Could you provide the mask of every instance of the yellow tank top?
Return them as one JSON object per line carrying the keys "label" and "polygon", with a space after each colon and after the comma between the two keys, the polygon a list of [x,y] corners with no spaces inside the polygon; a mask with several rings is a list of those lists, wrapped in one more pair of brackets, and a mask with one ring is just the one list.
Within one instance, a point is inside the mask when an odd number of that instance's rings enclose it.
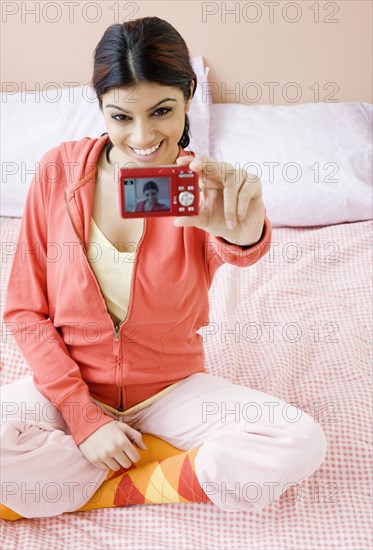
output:
{"label": "yellow tank top", "polygon": [[114,321],[118,323],[123,321],[127,314],[130,294],[132,275],[134,264],[134,252],[119,252],[111,243],[100,230],[92,217],[91,218],[89,244],[87,255],[89,261],[98,281],[109,311]]}

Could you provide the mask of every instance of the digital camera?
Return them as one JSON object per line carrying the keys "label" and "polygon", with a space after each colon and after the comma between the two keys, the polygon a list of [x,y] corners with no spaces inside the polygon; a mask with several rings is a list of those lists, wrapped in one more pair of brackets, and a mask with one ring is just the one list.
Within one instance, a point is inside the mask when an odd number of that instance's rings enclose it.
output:
{"label": "digital camera", "polygon": [[188,166],[170,165],[161,165],[163,166],[119,168],[119,185],[118,189],[119,195],[120,217],[125,218],[155,217],[164,216],[190,216],[198,214],[199,206],[199,192],[198,173],[191,170]]}

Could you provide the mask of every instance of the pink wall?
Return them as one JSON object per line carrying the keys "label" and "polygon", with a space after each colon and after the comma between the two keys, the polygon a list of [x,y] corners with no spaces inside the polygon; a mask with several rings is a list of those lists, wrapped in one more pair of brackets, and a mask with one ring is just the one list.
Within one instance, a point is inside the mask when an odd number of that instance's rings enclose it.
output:
{"label": "pink wall", "polygon": [[87,84],[91,77],[93,50],[108,25],[153,14],[165,19],[175,26],[185,39],[192,55],[203,55],[210,70],[210,80],[213,84],[213,102],[217,102],[285,105],[319,101],[357,101],[372,102],[372,2],[363,0],[315,1],[214,1],[149,1],[127,2],[110,0],[91,2],[53,1],[1,1],[2,38],[1,43],[1,91],[42,88],[52,82],[61,87],[73,82],[77,85]]}

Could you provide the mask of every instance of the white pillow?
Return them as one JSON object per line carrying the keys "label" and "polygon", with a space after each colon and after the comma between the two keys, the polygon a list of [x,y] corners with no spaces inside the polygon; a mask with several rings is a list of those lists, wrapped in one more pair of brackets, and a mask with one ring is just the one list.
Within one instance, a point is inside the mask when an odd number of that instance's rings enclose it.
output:
{"label": "white pillow", "polygon": [[[47,88],[39,93],[25,92],[0,94],[1,108],[1,167],[2,175],[0,216],[22,217],[28,189],[41,157],[49,150],[64,141],[79,140],[85,137],[97,137],[106,132],[103,116],[99,108],[97,99],[91,85],[63,88]],[[203,56],[192,57],[192,64],[197,76],[197,88],[188,114],[190,122],[190,143],[187,149],[193,150],[198,154],[209,155],[210,103],[202,95],[203,83],[207,83],[208,68],[204,66]]]}
{"label": "white pillow", "polygon": [[245,166],[249,172],[259,175],[263,189],[263,198],[272,227],[287,226],[309,226],[326,225],[370,219],[372,215],[372,103],[346,102],[341,103],[310,103],[288,106],[225,104],[212,104],[211,112],[210,144],[214,144],[213,135],[217,140],[210,153],[213,158],[238,166]]}

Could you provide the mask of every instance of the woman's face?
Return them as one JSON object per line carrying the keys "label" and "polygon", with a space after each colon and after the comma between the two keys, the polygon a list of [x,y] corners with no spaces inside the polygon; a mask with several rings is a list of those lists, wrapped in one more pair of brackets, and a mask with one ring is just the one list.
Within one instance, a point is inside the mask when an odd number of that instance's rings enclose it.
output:
{"label": "woman's face", "polygon": [[156,202],[158,197],[158,193],[156,189],[147,189],[144,194],[148,202]]}
{"label": "woman's face", "polygon": [[136,88],[115,88],[102,95],[102,106],[106,126],[109,137],[114,146],[110,153],[110,159],[112,163],[118,163],[122,167],[128,163],[134,163],[138,166],[173,164],[177,158],[179,150],[178,143],[183,133],[185,122],[185,114],[189,109],[190,100],[186,102],[182,91],[177,88],[156,84],[142,83]]}

